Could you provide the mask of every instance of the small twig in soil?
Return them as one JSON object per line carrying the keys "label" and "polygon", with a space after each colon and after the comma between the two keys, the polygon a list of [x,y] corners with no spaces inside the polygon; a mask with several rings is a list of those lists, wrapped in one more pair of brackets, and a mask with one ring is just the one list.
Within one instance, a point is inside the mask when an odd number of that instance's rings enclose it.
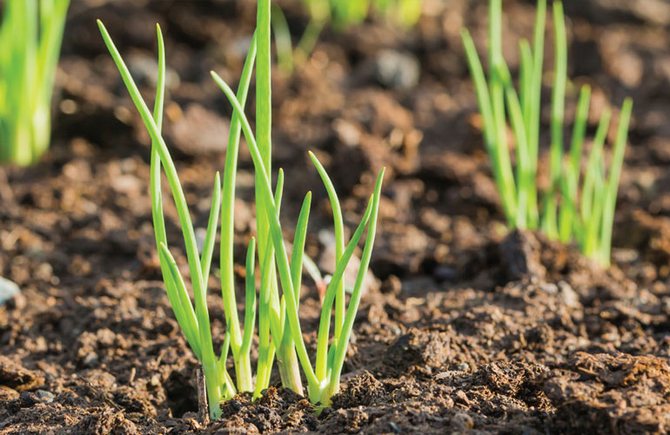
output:
{"label": "small twig in soil", "polygon": [[198,368],[196,376],[197,380],[198,409],[198,419],[201,424],[206,425],[209,423],[209,416],[207,398],[205,387],[205,382],[204,373],[202,369]]}
{"label": "small twig in soil", "polygon": [[14,197],[13,192],[9,183],[8,178],[6,172],[2,169],[0,169],[0,199],[3,203],[8,204],[14,204]]}

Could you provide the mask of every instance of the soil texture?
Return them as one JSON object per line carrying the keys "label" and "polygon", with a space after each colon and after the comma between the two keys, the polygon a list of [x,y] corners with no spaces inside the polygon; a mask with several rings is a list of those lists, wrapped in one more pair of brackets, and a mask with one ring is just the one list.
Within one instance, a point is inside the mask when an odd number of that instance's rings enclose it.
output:
{"label": "soil texture", "polygon": [[[485,48],[487,1],[425,0],[425,14],[416,28],[405,33],[372,20],[342,33],[326,30],[310,59],[289,76],[277,70],[274,77],[274,164],[287,172],[283,214],[285,222],[294,223],[304,194],[311,189],[315,197],[308,251],[327,267],[331,216],[326,195],[305,151],[313,149],[329,169],[344,205],[346,223],[350,228],[358,221],[378,169],[388,167],[370,283],[358,316],[345,366],[342,389],[332,407],[317,415],[306,399],[273,385],[258,402],[242,395],[223,405],[224,419],[204,425],[197,419],[196,362],[183,339],[164,294],[151,224],[148,139],[98,33],[94,18],[103,19],[147,97],[151,98],[156,72],[154,23],[159,21],[166,37],[169,99],[166,107],[165,136],[174,154],[196,225],[205,228],[214,173],[223,167],[230,109],[208,74],[213,69],[235,84],[255,21],[252,1],[83,0],[72,3],[58,75],[53,144],[42,162],[31,168],[0,168],[0,275],[18,284],[22,293],[0,307],[0,434],[53,433],[81,434],[216,433],[577,433],[665,433],[670,431],[670,49],[670,6],[663,0],[566,2],[570,40],[570,74],[575,84],[590,83],[595,90],[590,131],[606,106],[616,111],[626,95],[635,98],[635,110],[616,217],[612,268],[604,269],[581,257],[577,251],[528,232],[507,232],[481,138],[476,103],[460,40],[461,26],[470,28],[480,49]],[[242,264],[245,244],[254,227],[252,163],[242,146],[236,216],[238,262]],[[532,35],[533,1],[505,1],[505,52],[513,70],[517,65],[517,37]],[[313,347],[319,305],[317,290],[306,278],[301,313],[309,345]],[[209,303],[215,337],[223,337],[224,326],[218,279],[212,274]],[[302,10],[284,1],[286,15],[297,36],[307,23]],[[168,205],[168,236],[179,253],[180,232],[175,210]],[[567,117],[572,116],[576,86],[571,85]]]}

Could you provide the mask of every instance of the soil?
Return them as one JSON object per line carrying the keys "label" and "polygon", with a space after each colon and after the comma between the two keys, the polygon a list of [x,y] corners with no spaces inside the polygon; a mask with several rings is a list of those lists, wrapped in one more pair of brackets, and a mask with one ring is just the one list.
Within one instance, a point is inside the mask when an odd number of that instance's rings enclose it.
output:
{"label": "soil", "polygon": [[[328,250],[318,232],[330,231],[328,201],[305,152],[313,148],[330,170],[345,206],[345,218],[350,227],[357,221],[377,169],[387,166],[379,235],[371,268],[380,285],[370,286],[358,315],[345,368],[342,389],[332,407],[317,415],[305,399],[273,386],[256,403],[241,395],[223,406],[223,420],[204,425],[197,420],[196,363],[178,329],[163,290],[153,238],[147,189],[149,152],[147,137],[100,39],[94,19],[102,17],[149,98],[155,74],[154,22],[162,23],[170,67],[166,130],[197,226],[205,227],[214,172],[223,168],[229,107],[208,76],[212,68],[234,83],[255,18],[252,3],[226,0],[182,1],[81,0],[72,4],[59,71],[52,147],[40,164],[30,168],[0,168],[0,274],[18,284],[23,292],[0,308],[0,434],[50,433],[91,434],[314,432],[319,433],[664,433],[670,430],[670,101],[670,8],[663,0],[566,2],[570,33],[571,77],[594,86],[594,115],[610,105],[615,111],[627,94],[635,98],[635,110],[616,217],[612,268],[603,269],[581,257],[573,247],[561,246],[530,232],[507,232],[481,139],[476,105],[459,38],[460,26],[468,26],[483,49],[487,2],[426,0],[426,12],[417,28],[405,33],[372,21],[340,34],[327,30],[312,57],[291,76],[276,71],[274,82],[275,126],[275,166],[285,168],[288,178],[282,219],[294,223],[303,194],[310,188],[315,196],[309,252],[317,258]],[[253,224],[251,161],[243,149],[236,210],[239,263]],[[506,1],[506,55],[516,67],[516,37],[531,34],[534,9],[531,1]],[[306,281],[301,309],[309,344],[313,343],[318,304],[317,290]],[[211,277],[209,302],[215,337],[221,337],[223,329],[218,279]],[[299,9],[284,2],[286,16],[296,30],[307,22]],[[168,235],[173,242],[180,240],[175,210],[168,208]]]}

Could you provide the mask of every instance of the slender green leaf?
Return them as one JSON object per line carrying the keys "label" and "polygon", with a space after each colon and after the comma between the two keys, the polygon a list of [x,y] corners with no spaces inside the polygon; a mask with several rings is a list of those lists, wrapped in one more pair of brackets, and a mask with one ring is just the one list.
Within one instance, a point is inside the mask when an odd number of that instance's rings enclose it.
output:
{"label": "slender green leaf", "polygon": [[558,237],[557,211],[558,195],[560,188],[560,180],[562,169],[563,147],[563,135],[565,104],[565,98],[567,79],[567,39],[562,4],[558,2],[554,2],[553,6],[555,54],[555,61],[554,80],[552,92],[551,133],[550,164],[550,175],[551,185],[546,202],[543,226],[545,231],[549,237],[554,238]]}
{"label": "slender green leaf", "polygon": [[199,359],[201,358],[201,345],[200,338],[198,333],[199,329],[198,322],[185,286],[184,282],[173,257],[164,243],[160,243],[159,248],[159,256],[161,265],[166,271],[164,276],[168,298],[175,314],[177,320],[189,345]]}
{"label": "slender green leaf", "polygon": [[218,220],[220,212],[221,202],[221,181],[219,171],[215,175],[215,176],[211,208],[205,237],[201,257],[202,278],[204,283],[207,283],[209,275],[212,257],[216,240],[216,236],[218,227]]}
{"label": "slender green leaf", "polygon": [[327,288],[322,306],[317,339],[316,374],[319,379],[323,379],[327,377],[328,348],[330,328],[330,320],[333,303],[337,296],[338,289],[341,282],[344,281],[344,275],[347,267],[361,238],[363,233],[368,225],[374,205],[374,196],[368,201],[368,205],[359,225],[348,244],[342,255],[338,260],[335,271]]}
{"label": "slender green leaf", "polygon": [[612,232],[618,187],[620,179],[628,133],[629,126],[632,112],[632,100],[628,97],[624,102],[621,110],[614,148],[614,152],[610,166],[610,172],[604,192],[603,211],[603,218],[600,248],[600,259],[602,263],[609,264],[611,252],[611,246]]}
{"label": "slender green leaf", "polygon": [[291,258],[291,267],[292,277],[296,292],[295,296],[298,301],[300,300],[300,292],[302,276],[302,271],[305,257],[304,252],[306,240],[311,203],[312,194],[309,191],[305,196],[301,208],[296,226],[295,234]]}
{"label": "slender green leaf", "polygon": [[250,352],[256,315],[256,299],[255,276],[255,239],[251,238],[247,251],[246,262],[245,289],[245,319],[243,340],[240,352],[247,355]]}
{"label": "slender green leaf", "polygon": [[[333,214],[335,241],[335,262],[338,262],[343,253],[345,244],[344,235],[344,226],[342,213],[339,200],[333,184],[325,169],[320,162],[314,153],[309,152],[309,156],[318,172],[327,192]],[[344,321],[345,311],[345,284],[343,280],[338,284],[335,302],[335,324],[334,339],[337,340],[341,334]]]}
{"label": "slender green leaf", "polygon": [[367,273],[375,240],[380,199],[381,199],[381,190],[384,174],[383,168],[378,175],[375,189],[373,197],[374,199],[372,210],[368,226],[368,232],[362,254],[359,268],[350,301],[347,310],[343,332],[338,342],[335,344],[336,348],[333,364],[331,369],[332,373],[330,381],[328,394],[323,400],[324,405],[329,405],[330,401],[330,395],[335,394],[339,386],[341,373],[355,318],[359,306],[362,293],[363,284]]}

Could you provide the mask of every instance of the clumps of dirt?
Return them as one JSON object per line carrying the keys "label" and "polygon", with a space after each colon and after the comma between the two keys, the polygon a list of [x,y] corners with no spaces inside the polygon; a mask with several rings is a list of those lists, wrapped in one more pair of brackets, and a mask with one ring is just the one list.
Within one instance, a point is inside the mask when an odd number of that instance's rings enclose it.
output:
{"label": "clumps of dirt", "polygon": [[538,378],[540,379],[549,371],[546,367],[538,364],[526,363],[515,361],[506,364],[498,361],[484,366],[475,373],[476,382],[487,386],[493,393],[513,397],[533,396],[537,389]]}
{"label": "clumps of dirt", "polygon": [[234,432],[255,433],[271,433],[309,430],[313,431],[317,429],[317,417],[314,408],[308,400],[287,389],[270,387],[259,400],[252,402],[250,395],[240,395],[222,405],[222,419],[208,427],[208,433]]}
{"label": "clumps of dirt", "polygon": [[20,364],[5,356],[0,356],[0,387],[5,390],[5,394],[9,394],[7,390],[12,389],[18,392],[31,390],[39,387],[43,385],[45,381],[44,375],[37,371],[27,369]]}
{"label": "clumps of dirt", "polygon": [[93,414],[89,415],[84,418],[75,426],[74,430],[78,433],[86,433],[94,435],[103,435],[112,433],[124,435],[138,435],[142,433],[140,429],[131,421],[127,419],[122,411],[118,411],[111,408],[104,408]]}
{"label": "clumps of dirt", "polygon": [[647,260],[658,266],[659,271],[662,277],[670,276],[670,219],[666,216],[654,216],[645,211],[637,210],[631,217],[631,233],[626,241],[632,247],[639,249],[644,249],[645,255]]}
{"label": "clumps of dirt", "polygon": [[449,334],[439,331],[428,331],[412,328],[408,332],[397,339],[386,351],[383,361],[386,371],[396,374],[406,372],[419,374],[431,374],[433,370],[443,367],[451,358],[451,338]]}
{"label": "clumps of dirt", "polygon": [[334,396],[332,404],[334,408],[344,408],[356,406],[369,406],[377,402],[386,398],[387,392],[381,382],[375,378],[371,372],[366,370],[354,376],[351,376],[346,380],[341,392]]}
{"label": "clumps of dirt", "polygon": [[540,251],[540,243],[534,234],[526,231],[514,230],[507,236],[499,246],[502,265],[507,279],[511,281],[516,281],[524,279],[528,279],[536,281],[543,279],[546,274],[546,268],[541,264]]}
{"label": "clumps of dirt", "polygon": [[[593,79],[595,111],[604,109],[604,93],[635,95],[636,112],[615,225],[614,267],[605,270],[583,258],[575,248],[554,243],[536,233],[506,231],[488,160],[481,141],[481,121],[460,47],[459,27],[465,25],[481,36],[487,18],[485,5],[465,0],[435,3],[410,39],[370,22],[344,35],[326,32],[313,57],[291,78],[275,76],[276,166],[302,168],[307,162],[305,147],[314,148],[338,186],[347,223],[357,221],[377,169],[388,166],[372,270],[382,283],[366,295],[356,320],[339,393],[320,415],[303,397],[272,387],[256,402],[244,394],[223,405],[224,419],[205,425],[198,421],[195,376],[197,365],[175,322],[161,284],[151,225],[147,181],[149,177],[147,137],[100,39],[93,18],[102,17],[130,55],[144,85],[153,90],[155,36],[147,22],[162,21],[176,79],[170,85],[166,132],[176,150],[175,157],[197,227],[206,226],[213,173],[222,168],[221,139],[227,103],[206,76],[214,68],[233,78],[254,21],[254,13],[241,2],[81,1],[74,5],[59,78],[64,101],[55,119],[54,144],[45,159],[33,169],[1,168],[0,274],[19,284],[22,294],[0,308],[0,433],[271,433],[565,433],[576,432],[661,433],[669,431],[668,332],[670,328],[669,201],[666,172],[669,110],[660,102],[667,93],[667,30],[622,17],[602,25],[591,20],[584,2],[572,2],[573,48],[596,62],[577,65],[579,75]],[[420,80],[413,90],[383,89],[360,73],[386,50],[409,51],[419,60]],[[314,170],[295,171],[286,183],[285,218],[296,212],[306,187],[315,189],[313,228],[317,231],[333,224],[327,199]],[[242,147],[236,216],[240,240],[253,228],[252,209],[245,201],[253,196],[251,161]],[[509,0],[510,32],[532,28],[535,8],[527,2]],[[216,277],[211,277],[211,308],[213,336],[222,338],[224,327]],[[306,325],[318,316],[318,299],[312,287],[301,300]],[[177,247],[180,236],[175,209],[167,202],[167,234]],[[632,80],[622,60],[634,59],[633,76],[644,66],[644,78]],[[197,144],[194,128],[213,133]],[[295,11],[286,16],[298,23],[306,17]],[[620,85],[639,81],[640,90]],[[317,259],[317,240],[310,241]]]}
{"label": "clumps of dirt", "polygon": [[89,367],[94,366],[98,359],[109,352],[119,352],[129,348],[129,342],[121,335],[116,334],[108,328],[102,328],[94,332],[85,331],[78,337],[76,345],[76,358],[83,367]]}
{"label": "clumps of dirt", "polygon": [[620,353],[612,354],[576,352],[554,375],[546,380],[544,389],[548,396],[556,405],[556,413],[552,419],[554,425],[561,430],[585,430],[597,432],[636,433],[666,433],[670,427],[670,367],[666,359],[653,356],[636,356]]}

